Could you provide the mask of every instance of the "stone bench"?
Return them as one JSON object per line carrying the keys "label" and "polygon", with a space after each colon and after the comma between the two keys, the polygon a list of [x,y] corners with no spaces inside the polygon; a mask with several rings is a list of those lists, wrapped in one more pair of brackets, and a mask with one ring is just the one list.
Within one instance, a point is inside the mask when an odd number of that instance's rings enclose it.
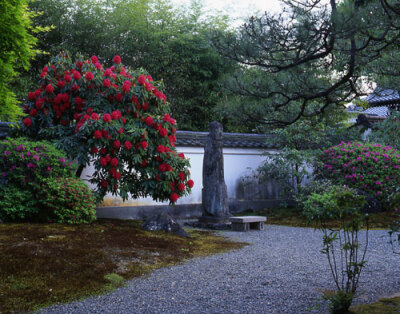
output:
{"label": "stone bench", "polygon": [[250,229],[263,230],[264,228],[264,223],[267,219],[266,217],[262,216],[242,216],[238,217],[231,217],[230,220],[232,223],[232,230],[235,231],[249,231]]}

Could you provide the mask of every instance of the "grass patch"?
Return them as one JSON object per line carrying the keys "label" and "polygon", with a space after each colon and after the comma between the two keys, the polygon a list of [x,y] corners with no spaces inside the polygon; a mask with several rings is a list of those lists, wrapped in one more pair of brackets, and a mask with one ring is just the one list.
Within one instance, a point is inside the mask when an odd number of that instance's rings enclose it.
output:
{"label": "grass patch", "polygon": [[11,224],[6,223],[0,224],[0,312],[23,311],[34,310],[58,302],[65,302],[108,291],[120,286],[128,279],[145,274],[155,269],[179,263],[193,257],[213,254],[240,248],[246,244],[233,242],[205,231],[189,230],[191,238],[185,238],[161,232],[153,232],[141,230],[139,221],[101,220],[91,225],[70,226],[55,224],[35,224],[31,223]]}
{"label": "grass patch", "polygon": [[[283,225],[287,226],[300,227],[309,227],[313,228],[315,226],[312,224],[308,224],[306,219],[302,215],[301,211],[294,207],[290,207],[286,208],[280,207],[282,208],[269,208],[258,211],[249,210],[234,215],[240,216],[249,215],[259,215],[267,217],[267,224]],[[395,221],[400,219],[397,213],[391,212],[383,212],[376,214],[370,214],[370,229],[386,229]],[[329,227],[338,227],[341,225],[335,221],[328,223]]]}
{"label": "grass patch", "polygon": [[392,298],[388,298],[382,299],[377,302],[370,304],[363,304],[350,307],[350,313],[359,314],[382,314],[399,313],[400,311],[400,297],[394,297]]}

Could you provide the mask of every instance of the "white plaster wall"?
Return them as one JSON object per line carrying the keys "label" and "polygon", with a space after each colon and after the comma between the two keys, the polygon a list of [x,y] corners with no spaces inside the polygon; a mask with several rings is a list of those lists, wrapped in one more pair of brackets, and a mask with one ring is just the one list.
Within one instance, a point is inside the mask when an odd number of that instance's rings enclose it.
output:
{"label": "white plaster wall", "polygon": [[[266,159],[263,155],[264,149],[232,148],[224,148],[224,175],[229,199],[237,199],[237,190],[243,176],[250,174],[254,170]],[[182,152],[190,161],[191,166],[190,170],[192,179],[194,180],[195,184],[190,195],[183,197],[178,200],[177,204],[190,204],[201,203],[202,197],[202,172],[204,149],[201,147],[177,147],[178,152]],[[168,204],[168,202],[155,202],[150,197],[137,199],[130,199],[124,202],[119,198],[108,194],[100,207],[109,206],[136,206],[145,205]],[[81,178],[88,179],[95,169],[91,166],[84,168]],[[271,149],[270,152],[277,152]]]}

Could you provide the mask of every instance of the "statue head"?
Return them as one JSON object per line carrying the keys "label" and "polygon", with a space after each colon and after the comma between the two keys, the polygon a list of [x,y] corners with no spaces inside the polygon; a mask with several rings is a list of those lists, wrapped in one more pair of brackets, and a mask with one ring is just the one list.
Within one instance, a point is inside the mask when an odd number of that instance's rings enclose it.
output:
{"label": "statue head", "polygon": [[213,141],[214,140],[222,140],[222,136],[223,128],[221,123],[214,121],[209,124],[209,134]]}

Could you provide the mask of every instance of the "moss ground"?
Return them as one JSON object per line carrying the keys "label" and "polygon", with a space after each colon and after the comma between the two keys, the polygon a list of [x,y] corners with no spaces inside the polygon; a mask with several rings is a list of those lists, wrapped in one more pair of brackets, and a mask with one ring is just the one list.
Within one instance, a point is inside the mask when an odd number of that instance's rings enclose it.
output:
{"label": "moss ground", "polygon": [[[248,210],[237,215],[241,216],[246,215],[259,215],[267,217],[267,224],[272,224],[289,226],[298,227],[308,227],[312,228],[315,226],[312,224],[308,224],[306,219],[302,216],[301,211],[294,207],[290,207],[286,208],[268,208],[258,211]],[[384,212],[376,214],[370,214],[369,229],[388,229],[388,226],[393,223],[393,221],[400,219],[399,215],[392,212]],[[330,227],[337,227],[340,225],[334,221],[330,223]]]}
{"label": "moss ground", "polygon": [[382,299],[378,302],[370,304],[363,304],[355,306],[350,307],[350,313],[357,314],[389,314],[400,313],[400,297],[394,297],[392,298],[388,298]]}
{"label": "moss ground", "polygon": [[246,244],[232,242],[225,238],[217,236],[210,232],[189,230],[191,238],[185,238],[161,232],[152,232],[141,230],[139,221],[122,221],[102,220],[90,225],[69,226],[54,224],[32,224],[28,223],[14,224],[0,223],[0,313],[17,312],[32,310],[57,302],[65,302],[114,289],[123,284],[125,280],[142,275],[157,268],[176,264],[193,257],[213,254],[240,248]]}

